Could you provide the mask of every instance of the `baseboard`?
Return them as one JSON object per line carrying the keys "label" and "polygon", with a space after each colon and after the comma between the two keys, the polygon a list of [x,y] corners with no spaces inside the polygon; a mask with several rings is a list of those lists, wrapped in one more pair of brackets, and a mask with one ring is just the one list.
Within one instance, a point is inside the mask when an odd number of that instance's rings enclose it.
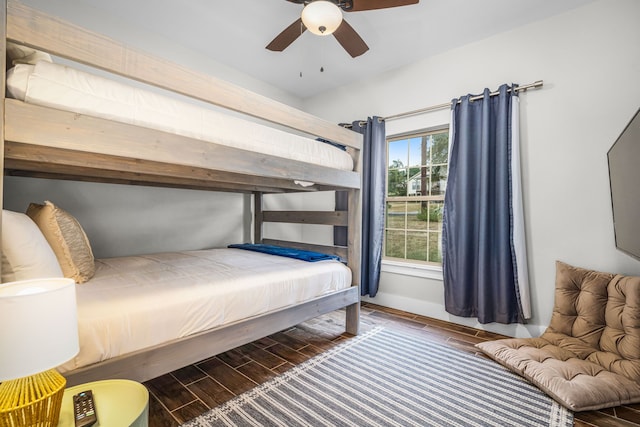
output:
{"label": "baseboard", "polygon": [[408,312],[474,328],[504,335],[521,338],[538,337],[543,333],[548,325],[528,324],[515,324],[507,325],[495,323],[487,324],[481,324],[474,318],[465,318],[452,315],[446,312],[443,304],[381,292],[378,292],[374,298],[366,297],[362,297],[362,301]]}

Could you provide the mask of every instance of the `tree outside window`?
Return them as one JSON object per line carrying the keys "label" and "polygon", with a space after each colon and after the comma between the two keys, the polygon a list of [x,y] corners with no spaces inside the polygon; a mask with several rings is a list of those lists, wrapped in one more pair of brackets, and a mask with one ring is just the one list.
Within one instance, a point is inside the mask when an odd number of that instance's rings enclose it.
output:
{"label": "tree outside window", "polygon": [[448,171],[448,154],[449,144],[448,129],[439,129],[396,137],[391,137],[387,139],[388,153],[388,163],[385,226],[385,242],[384,255],[387,259],[440,265],[442,258],[441,248],[442,232],[442,216]]}

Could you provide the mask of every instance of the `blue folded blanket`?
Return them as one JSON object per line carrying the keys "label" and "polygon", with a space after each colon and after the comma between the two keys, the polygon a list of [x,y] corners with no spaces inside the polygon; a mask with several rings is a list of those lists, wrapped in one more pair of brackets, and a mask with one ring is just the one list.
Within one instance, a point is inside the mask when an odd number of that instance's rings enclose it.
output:
{"label": "blue folded blanket", "polygon": [[296,249],[272,245],[260,244],[232,244],[227,247],[232,248],[242,249],[275,255],[313,262],[325,260],[340,260],[340,257],[334,255],[330,255],[317,252]]}

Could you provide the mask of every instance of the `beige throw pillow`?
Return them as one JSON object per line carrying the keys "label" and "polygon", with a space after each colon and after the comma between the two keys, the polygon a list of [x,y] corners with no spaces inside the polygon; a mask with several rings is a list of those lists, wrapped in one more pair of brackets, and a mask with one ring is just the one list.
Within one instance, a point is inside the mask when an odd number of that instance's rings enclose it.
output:
{"label": "beige throw pillow", "polygon": [[95,266],[94,257],[87,236],[79,223],[72,215],[48,201],[43,205],[31,203],[27,210],[27,214],[38,226],[56,255],[65,277],[72,278],[78,283],[83,283],[90,279],[95,274]]}

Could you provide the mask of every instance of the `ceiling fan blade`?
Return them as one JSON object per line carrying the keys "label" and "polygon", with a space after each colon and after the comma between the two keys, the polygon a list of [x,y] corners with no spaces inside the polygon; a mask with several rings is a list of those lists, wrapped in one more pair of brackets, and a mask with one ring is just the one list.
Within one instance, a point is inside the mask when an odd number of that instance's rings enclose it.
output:
{"label": "ceiling fan blade", "polygon": [[307,29],[303,24],[301,18],[299,18],[274,38],[266,47],[268,50],[277,51],[282,51],[288,47],[292,43]]}
{"label": "ceiling fan blade", "polygon": [[380,9],[397,7],[402,6],[410,5],[419,3],[419,0],[352,0],[353,8],[343,9],[348,12],[357,11],[362,11]]}
{"label": "ceiling fan blade", "polygon": [[365,42],[351,26],[343,19],[343,20],[339,27],[333,34],[336,39],[349,54],[354,58],[363,54],[370,49]]}

